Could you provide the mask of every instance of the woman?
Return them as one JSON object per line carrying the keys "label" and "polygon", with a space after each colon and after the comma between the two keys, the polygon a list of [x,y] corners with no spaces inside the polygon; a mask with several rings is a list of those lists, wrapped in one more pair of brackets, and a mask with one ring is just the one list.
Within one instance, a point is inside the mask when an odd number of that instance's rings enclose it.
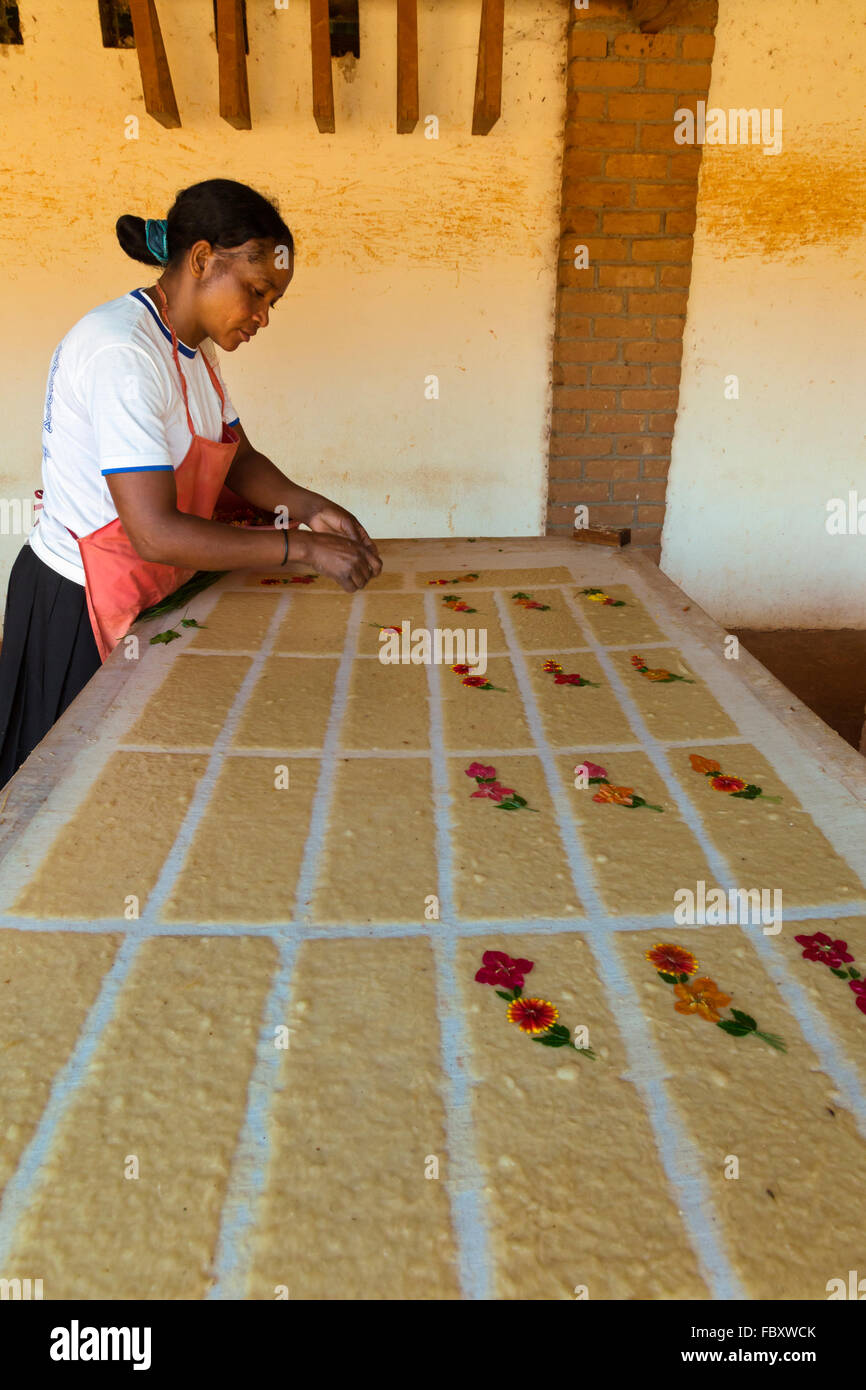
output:
{"label": "woman", "polygon": [[[154,287],[135,289],[90,311],[68,332],[54,353],[49,374],[43,425],[42,511],[11,570],[0,664],[0,786],[8,780],[127,631],[139,612],[172,592],[197,570],[272,569],[298,561],[354,592],[382,570],[377,548],[355,517],[323,496],[295,484],[251,444],[228,397],[211,343],[231,353],[269,324],[269,312],[284,295],[293,275],[293,236],[274,205],[254,190],[231,180],[211,179],[180,192],[165,221],[123,216],[116,223],[117,240],[130,257],[166,269]],[[212,520],[215,504],[233,496],[276,518],[269,527],[240,527]]]}

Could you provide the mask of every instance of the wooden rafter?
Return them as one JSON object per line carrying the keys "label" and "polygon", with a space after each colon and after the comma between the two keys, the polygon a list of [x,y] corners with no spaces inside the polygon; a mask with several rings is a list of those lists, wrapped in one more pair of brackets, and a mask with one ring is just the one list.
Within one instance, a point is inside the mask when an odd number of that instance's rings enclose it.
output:
{"label": "wooden rafter", "polygon": [[642,33],[658,33],[665,25],[675,23],[683,17],[690,4],[690,0],[630,0],[633,16],[640,26]]}
{"label": "wooden rafter", "polygon": [[217,0],[217,32],[220,116],[236,129],[251,129],[251,123],[242,8],[242,0]]}
{"label": "wooden rafter", "polygon": [[319,131],[323,133],[335,133],[335,123],[329,7],[328,0],[310,0],[312,64],[313,113]]}
{"label": "wooden rafter", "polygon": [[482,6],[473,118],[472,134],[486,135],[500,117],[501,106],[504,36],[504,0],[482,0]]}
{"label": "wooden rafter", "polygon": [[397,0],[397,112],[396,127],[397,133],[411,133],[417,124],[419,115],[418,52],[417,25],[417,0]]}
{"label": "wooden rafter", "polygon": [[130,8],[146,112],[166,128],[178,128],[181,124],[169,68],[154,0],[130,0]]}

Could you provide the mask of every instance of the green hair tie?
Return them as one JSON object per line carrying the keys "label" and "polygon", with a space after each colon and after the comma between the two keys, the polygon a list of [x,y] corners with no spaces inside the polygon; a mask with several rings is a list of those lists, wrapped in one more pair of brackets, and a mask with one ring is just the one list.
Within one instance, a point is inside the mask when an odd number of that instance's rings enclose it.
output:
{"label": "green hair tie", "polygon": [[167,230],[167,223],[165,219],[147,219],[145,225],[145,238],[147,247],[160,263],[164,265],[168,263]]}

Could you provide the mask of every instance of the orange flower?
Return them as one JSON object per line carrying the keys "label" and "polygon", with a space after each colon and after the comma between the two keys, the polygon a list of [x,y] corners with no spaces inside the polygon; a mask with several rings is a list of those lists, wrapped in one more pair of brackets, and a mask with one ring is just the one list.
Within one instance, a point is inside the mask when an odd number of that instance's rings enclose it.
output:
{"label": "orange flower", "polygon": [[678,1000],[675,1004],[675,1009],[682,1014],[692,1014],[696,1012],[705,1019],[715,1023],[721,1019],[717,1010],[730,1004],[731,997],[721,993],[713,980],[708,977],[701,977],[684,984],[677,983],[674,987],[674,991],[678,996]]}
{"label": "orange flower", "polygon": [[648,668],[642,672],[650,681],[664,681],[669,679],[671,674],[669,671],[661,668]]}
{"label": "orange flower", "polygon": [[595,802],[610,803],[631,806],[634,792],[633,788],[613,786],[609,784],[601,784],[593,797]]}
{"label": "orange flower", "polygon": [[720,765],[717,761],[708,759],[696,754],[689,754],[689,760],[693,769],[697,772],[706,774],[712,772],[718,772],[721,770]]}

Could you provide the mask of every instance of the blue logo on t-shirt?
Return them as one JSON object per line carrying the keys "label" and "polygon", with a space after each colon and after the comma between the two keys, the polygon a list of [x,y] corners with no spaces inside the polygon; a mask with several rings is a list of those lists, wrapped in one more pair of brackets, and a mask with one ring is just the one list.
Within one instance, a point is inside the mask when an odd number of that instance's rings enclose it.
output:
{"label": "blue logo on t-shirt", "polygon": [[53,398],[54,382],[54,377],[59,365],[62,348],[62,341],[56,349],[52,359],[49,375],[46,398],[45,411],[45,417],[43,421],[43,429],[49,432],[52,432],[51,415],[51,410]]}

